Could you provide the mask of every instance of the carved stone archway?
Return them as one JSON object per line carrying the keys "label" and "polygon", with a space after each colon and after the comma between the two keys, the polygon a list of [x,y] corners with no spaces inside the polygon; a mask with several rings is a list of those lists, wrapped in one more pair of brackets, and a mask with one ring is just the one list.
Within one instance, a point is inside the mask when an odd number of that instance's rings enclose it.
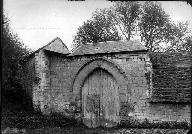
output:
{"label": "carved stone archway", "polygon": [[83,65],[80,69],[76,75],[74,80],[73,83],[73,87],[72,89],[74,94],[80,94],[81,92],[81,88],[83,84],[84,81],[89,74],[96,69],[99,68],[103,69],[110,73],[115,79],[120,86],[120,88],[119,90],[121,95],[121,91],[123,93],[127,92],[129,94],[131,92],[130,88],[128,84],[128,80],[127,77],[124,72],[123,69],[112,61],[108,59],[100,58],[96,58],[98,59],[93,59]]}
{"label": "carved stone archway", "polygon": [[[93,59],[88,62],[81,67],[76,76],[74,80],[73,87],[73,94],[79,96],[80,96],[80,102],[82,110],[83,123],[89,127],[96,127],[100,125],[103,126],[107,125],[108,127],[111,126],[116,126],[120,121],[120,115],[119,117],[120,109],[120,101],[121,95],[130,96],[131,92],[126,75],[125,74],[121,68],[112,61],[107,59],[101,58],[96,58],[98,59]],[[95,80],[96,81],[92,81],[96,87],[92,88],[89,86],[85,88],[85,85],[89,84],[90,80],[94,80],[93,79],[89,79],[87,84],[87,79],[89,78],[93,78],[93,76],[94,76]],[[105,79],[99,75],[99,78],[97,74],[96,76],[90,74],[97,73],[97,69],[101,71],[105,69],[106,73],[102,72],[101,74],[105,74]],[[102,85],[103,83],[104,82],[106,86],[105,88],[101,88],[104,87],[99,88],[97,80],[101,80],[99,79],[103,79],[100,84]],[[109,113],[105,111],[105,110],[112,111],[113,111],[110,116],[105,116],[103,117],[104,114],[109,115]],[[97,95],[97,100],[96,98],[95,100],[93,95]],[[112,77],[108,77],[106,82],[106,77],[112,75]],[[99,103],[96,107],[95,105],[97,101]],[[103,101],[102,97],[106,99],[106,101]],[[91,90],[94,89],[94,93],[92,92],[91,94]],[[110,105],[107,103],[114,104],[115,102],[115,105]],[[116,82],[115,83],[112,79],[114,78]],[[105,82],[110,83],[109,86]],[[109,108],[114,109],[112,110],[108,110]],[[94,112],[94,111],[100,111],[95,113]],[[109,92],[110,96],[105,94],[108,94]],[[95,103],[90,103],[92,101]],[[89,109],[90,106],[92,110]],[[91,100],[89,100],[90,98],[91,96]],[[89,110],[86,109],[88,108]],[[102,113],[101,115],[99,114]]]}

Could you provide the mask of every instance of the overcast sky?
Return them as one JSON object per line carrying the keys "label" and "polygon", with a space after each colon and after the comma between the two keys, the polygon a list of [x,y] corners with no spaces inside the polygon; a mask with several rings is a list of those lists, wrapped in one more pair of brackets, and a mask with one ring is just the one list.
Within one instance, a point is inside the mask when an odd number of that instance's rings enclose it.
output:
{"label": "overcast sky", "polygon": [[[73,38],[77,31],[77,28],[83,24],[83,22],[90,18],[93,12],[98,8],[103,8],[111,6],[114,3],[107,1],[103,0],[93,1],[95,0],[78,1],[80,2],[74,1],[70,2],[66,0],[8,0],[4,0],[3,7],[5,13],[8,17],[10,19],[11,27],[14,32],[18,34],[19,38],[24,42],[24,44],[33,50],[35,50],[47,44],[56,37],[60,37],[67,46],[71,51],[71,47]],[[192,7],[185,2],[177,1],[162,1],[162,6],[167,13],[170,14],[171,19],[176,22],[179,21],[190,21],[190,28],[192,28]]]}

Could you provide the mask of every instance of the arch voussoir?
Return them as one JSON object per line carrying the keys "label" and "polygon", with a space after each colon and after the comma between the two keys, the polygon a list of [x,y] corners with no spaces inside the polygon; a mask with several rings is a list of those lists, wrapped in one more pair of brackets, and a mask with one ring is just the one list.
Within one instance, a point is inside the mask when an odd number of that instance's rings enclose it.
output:
{"label": "arch voussoir", "polygon": [[99,68],[103,69],[110,73],[115,79],[119,85],[121,89],[120,91],[122,91],[126,90],[130,91],[127,83],[127,79],[126,76],[121,68],[112,61],[111,61],[107,59],[101,58],[97,58],[99,59],[94,59],[88,62],[82,66],[76,75],[76,76],[73,82],[73,86],[72,91],[73,89],[74,94],[80,94],[81,92],[81,88],[83,84],[84,81],[88,75],[96,69]]}

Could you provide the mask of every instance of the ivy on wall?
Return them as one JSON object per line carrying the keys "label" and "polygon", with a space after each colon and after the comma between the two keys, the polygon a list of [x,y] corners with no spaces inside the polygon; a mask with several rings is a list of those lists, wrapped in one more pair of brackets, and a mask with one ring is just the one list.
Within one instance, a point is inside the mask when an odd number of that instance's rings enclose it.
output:
{"label": "ivy on wall", "polygon": [[150,55],[153,68],[153,89],[152,96],[151,100],[154,102],[191,102],[191,87],[192,89],[191,80],[191,72],[192,68],[191,63],[191,58],[189,54],[175,53],[153,53]]}

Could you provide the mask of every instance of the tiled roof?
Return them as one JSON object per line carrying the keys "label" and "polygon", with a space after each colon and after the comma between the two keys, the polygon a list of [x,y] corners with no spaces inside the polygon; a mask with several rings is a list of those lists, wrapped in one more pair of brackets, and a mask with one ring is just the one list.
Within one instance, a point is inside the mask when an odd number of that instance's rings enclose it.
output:
{"label": "tiled roof", "polygon": [[135,51],[146,50],[147,52],[147,48],[144,46],[138,41],[109,41],[107,42],[101,42],[93,44],[82,45],[80,46],[69,55],[70,56],[81,55],[90,54],[105,53],[122,52]]}

